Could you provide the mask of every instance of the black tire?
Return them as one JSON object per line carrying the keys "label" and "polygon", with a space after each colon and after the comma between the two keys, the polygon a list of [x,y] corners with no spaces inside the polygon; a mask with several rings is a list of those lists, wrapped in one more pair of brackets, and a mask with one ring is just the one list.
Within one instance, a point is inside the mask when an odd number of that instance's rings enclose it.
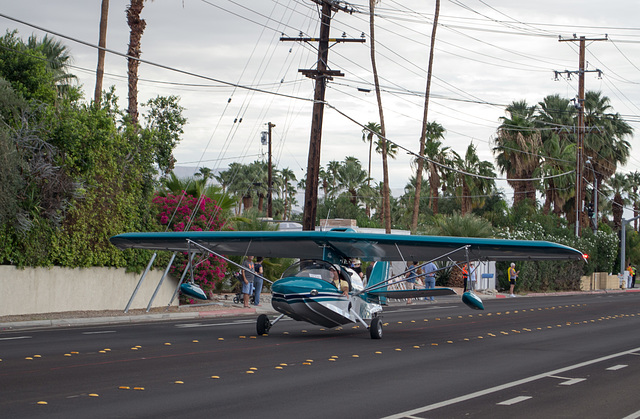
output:
{"label": "black tire", "polygon": [[235,304],[239,304],[240,302],[241,301],[239,296],[237,294],[235,297],[234,295],[233,302]]}
{"label": "black tire", "polygon": [[268,333],[271,326],[270,320],[269,319],[267,315],[263,314],[261,314],[258,318],[256,323],[257,329],[257,335],[262,336],[260,335],[264,335]]}
{"label": "black tire", "polygon": [[372,320],[369,328],[371,337],[373,339],[381,339],[383,334],[382,323],[382,319],[379,317],[374,317]]}

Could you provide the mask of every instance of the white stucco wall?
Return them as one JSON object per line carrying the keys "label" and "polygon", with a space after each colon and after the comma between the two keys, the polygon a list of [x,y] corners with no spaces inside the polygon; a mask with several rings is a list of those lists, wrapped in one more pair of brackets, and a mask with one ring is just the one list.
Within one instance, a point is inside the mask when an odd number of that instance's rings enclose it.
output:
{"label": "white stucco wall", "polygon": [[[68,269],[59,267],[18,269],[12,266],[0,266],[0,316],[86,310],[124,310],[142,274],[126,273],[125,269],[107,268]],[[149,271],[129,309],[146,308],[155,289],[162,276],[163,271]],[[177,285],[177,280],[167,276],[157,294],[152,307],[163,307],[168,304]],[[172,305],[178,305],[177,297]]]}

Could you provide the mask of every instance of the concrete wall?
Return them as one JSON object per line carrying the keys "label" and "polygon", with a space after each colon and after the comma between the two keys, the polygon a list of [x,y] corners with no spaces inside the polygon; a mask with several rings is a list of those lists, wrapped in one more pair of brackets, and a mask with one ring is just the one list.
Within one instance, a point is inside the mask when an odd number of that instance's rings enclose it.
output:
{"label": "concrete wall", "polygon": [[[0,266],[0,316],[70,311],[99,310],[124,310],[142,274],[125,273],[125,269],[105,268],[70,269],[61,267],[18,269],[12,266]],[[146,308],[164,271],[150,271],[147,275],[129,309]],[[168,276],[157,294],[152,307],[163,307],[168,304],[179,281]],[[173,305],[179,304],[176,297]]]}
{"label": "concrete wall", "polygon": [[607,290],[618,289],[621,287],[620,280],[617,275],[611,275],[605,272],[595,272],[589,276],[581,276],[580,287],[581,291],[603,290]]}

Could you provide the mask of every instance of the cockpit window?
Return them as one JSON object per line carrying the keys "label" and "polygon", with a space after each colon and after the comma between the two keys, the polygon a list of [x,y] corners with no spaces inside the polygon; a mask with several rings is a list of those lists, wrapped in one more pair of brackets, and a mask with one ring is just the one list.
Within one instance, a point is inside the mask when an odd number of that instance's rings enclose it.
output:
{"label": "cockpit window", "polygon": [[303,260],[292,265],[284,271],[281,277],[305,277],[320,278],[329,281],[331,280],[331,276],[330,269],[334,266],[328,262],[317,260]]}

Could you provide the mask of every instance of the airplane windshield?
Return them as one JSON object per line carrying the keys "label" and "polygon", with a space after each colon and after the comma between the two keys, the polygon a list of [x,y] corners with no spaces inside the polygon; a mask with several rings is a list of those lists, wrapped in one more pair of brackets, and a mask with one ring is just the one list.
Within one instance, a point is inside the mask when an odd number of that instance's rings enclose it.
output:
{"label": "airplane windshield", "polygon": [[331,280],[330,268],[333,266],[330,263],[319,260],[303,260],[296,263],[287,268],[281,277],[308,277],[322,279],[329,281]]}

